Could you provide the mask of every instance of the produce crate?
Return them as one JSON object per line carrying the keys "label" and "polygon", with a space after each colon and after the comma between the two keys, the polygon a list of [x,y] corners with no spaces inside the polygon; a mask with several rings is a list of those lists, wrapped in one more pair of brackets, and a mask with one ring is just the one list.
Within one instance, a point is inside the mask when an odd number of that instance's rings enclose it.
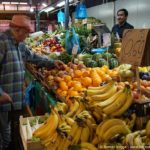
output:
{"label": "produce crate", "polygon": [[[22,117],[24,116],[20,116],[19,123],[20,121],[20,133],[24,149],[25,150],[44,150],[44,146],[42,145],[40,141],[37,141],[27,140],[27,135],[26,128],[25,124],[27,124],[27,118],[28,118],[29,122],[30,121],[35,119],[35,117],[31,117],[24,118]],[[45,120],[46,118],[46,116],[38,116],[42,119]]]}

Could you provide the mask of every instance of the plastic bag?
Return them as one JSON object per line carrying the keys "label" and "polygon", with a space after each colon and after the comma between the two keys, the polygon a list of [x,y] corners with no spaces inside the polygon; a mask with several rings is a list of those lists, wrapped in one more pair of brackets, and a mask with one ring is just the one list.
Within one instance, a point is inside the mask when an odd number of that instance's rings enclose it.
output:
{"label": "plastic bag", "polygon": [[73,47],[76,45],[77,47],[78,45],[78,47],[77,53],[80,53],[80,49],[81,51],[80,46],[79,38],[74,29],[73,27],[71,30],[67,30],[66,33],[66,43],[65,41],[66,49],[68,54],[72,54]]}
{"label": "plastic bag", "polygon": [[82,3],[80,3],[76,6],[75,17],[77,19],[83,19],[87,18],[87,12],[86,5]]}
{"label": "plastic bag", "polygon": [[58,22],[60,23],[65,22],[65,14],[60,10],[57,15]]}

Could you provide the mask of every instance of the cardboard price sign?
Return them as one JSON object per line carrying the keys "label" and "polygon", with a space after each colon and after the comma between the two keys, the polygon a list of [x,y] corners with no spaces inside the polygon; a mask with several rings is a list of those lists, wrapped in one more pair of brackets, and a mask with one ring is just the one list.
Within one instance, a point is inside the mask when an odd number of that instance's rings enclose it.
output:
{"label": "cardboard price sign", "polygon": [[146,64],[144,64],[142,62],[144,62],[147,56],[146,56],[150,50],[150,46],[148,46],[150,38],[150,30],[146,29],[133,29],[131,30],[125,30],[123,36],[122,46],[121,50],[120,61],[121,63],[125,63],[130,64],[134,66],[140,66],[141,64],[141,63],[144,65],[149,65],[149,60],[148,58]]}

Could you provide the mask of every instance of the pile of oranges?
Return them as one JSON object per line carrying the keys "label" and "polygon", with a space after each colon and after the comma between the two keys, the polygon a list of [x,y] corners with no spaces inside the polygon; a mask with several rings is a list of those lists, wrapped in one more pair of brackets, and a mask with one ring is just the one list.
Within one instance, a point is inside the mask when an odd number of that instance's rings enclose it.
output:
{"label": "pile of oranges", "polygon": [[100,68],[89,68],[75,69],[73,70],[70,68],[65,69],[67,70],[68,74],[65,74],[61,77],[55,77],[53,78],[57,78],[58,86],[56,93],[58,96],[68,98],[74,96],[80,96],[87,88],[91,86],[95,87],[99,86],[102,82],[106,82],[110,80],[112,80],[112,78],[118,76],[118,71],[114,69],[115,70],[108,70],[110,69],[106,66],[104,66]]}

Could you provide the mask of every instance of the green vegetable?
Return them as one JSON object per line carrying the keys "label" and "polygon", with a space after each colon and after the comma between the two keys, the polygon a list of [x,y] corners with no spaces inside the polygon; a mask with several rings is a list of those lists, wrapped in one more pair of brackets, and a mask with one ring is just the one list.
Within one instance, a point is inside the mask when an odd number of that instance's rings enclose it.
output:
{"label": "green vegetable", "polygon": [[108,52],[107,52],[103,54],[102,57],[107,60],[108,58],[108,60],[112,58],[112,54]]}
{"label": "green vegetable", "polygon": [[58,60],[60,60],[67,64],[68,63],[72,60],[72,56],[67,53],[68,52],[63,52],[63,54],[62,52],[58,58]]}
{"label": "green vegetable", "polygon": [[92,56],[91,54],[82,54],[82,53],[78,55],[78,59],[81,61],[86,61],[86,59],[90,58],[91,60]]}
{"label": "green vegetable", "polygon": [[89,67],[98,67],[98,63],[96,61],[92,60],[88,60],[86,63],[86,66]]}
{"label": "green vegetable", "polygon": [[109,61],[110,70],[111,69],[118,67],[119,63],[117,59],[113,58],[112,57]]}
{"label": "green vegetable", "polygon": [[101,54],[94,54],[92,58],[93,60],[98,62],[99,59],[103,57],[102,56]]}
{"label": "green vegetable", "polygon": [[103,65],[109,66],[109,64],[105,59],[101,58],[100,58],[98,62],[98,66],[100,67],[105,66]]}
{"label": "green vegetable", "polygon": [[40,138],[37,138],[33,136],[31,140],[34,142],[39,142],[40,140]]}
{"label": "green vegetable", "polygon": [[58,57],[56,53],[51,53],[51,55],[50,53],[48,57],[51,59],[56,60],[58,59]]}

